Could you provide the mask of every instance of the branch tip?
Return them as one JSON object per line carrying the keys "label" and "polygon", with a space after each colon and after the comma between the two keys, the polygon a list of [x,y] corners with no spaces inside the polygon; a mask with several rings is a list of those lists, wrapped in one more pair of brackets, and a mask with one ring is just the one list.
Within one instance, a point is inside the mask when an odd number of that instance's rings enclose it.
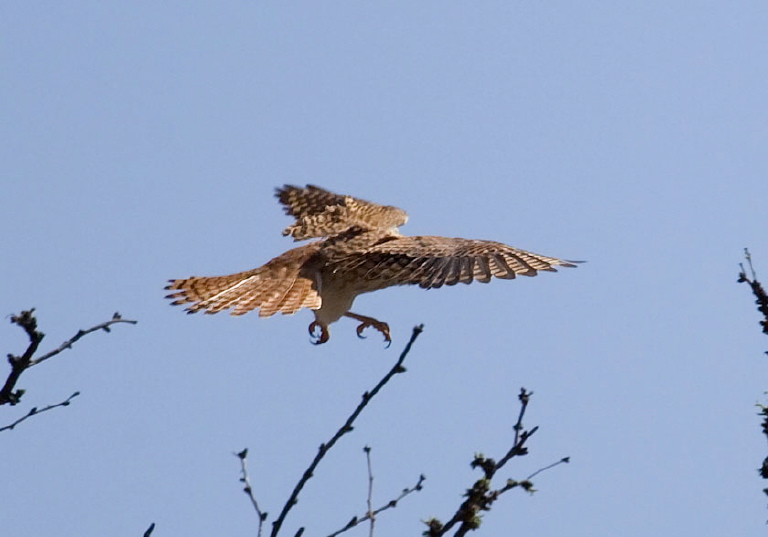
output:
{"label": "branch tip", "polygon": [[[289,498],[284,505],[279,515],[272,525],[271,537],[277,537],[284,521],[292,508],[296,503],[299,495],[309,479],[314,475],[314,471],[328,452],[342,436],[352,431],[354,422],[383,387],[397,374],[406,371],[402,365],[418,335],[423,331],[423,324],[415,326],[411,337],[394,365],[371,390],[364,392],[362,399],[354,410],[327,443],[322,444],[315,457],[304,472],[294,488]],[[371,515],[377,514],[374,510]]]}

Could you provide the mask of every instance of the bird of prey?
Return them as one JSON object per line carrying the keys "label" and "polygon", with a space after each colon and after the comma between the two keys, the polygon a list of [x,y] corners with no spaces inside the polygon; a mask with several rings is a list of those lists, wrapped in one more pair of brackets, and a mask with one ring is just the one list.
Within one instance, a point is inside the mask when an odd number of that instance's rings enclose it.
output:
{"label": "bird of prey", "polygon": [[432,236],[403,236],[397,229],[408,221],[408,215],[399,208],[377,204],[349,196],[336,194],[314,185],[303,187],[286,185],[276,190],[276,196],[286,212],[295,221],[282,232],[295,240],[320,239],[287,251],[258,268],[229,275],[171,280],[165,289],[173,292],[166,296],[176,305],[186,304],[188,314],[202,311],[211,314],[230,309],[232,315],[241,315],[259,308],[259,317],[269,317],[277,313],[292,314],[304,308],[313,309],[315,318],[308,328],[315,344],[327,343],[330,335],[329,325],[344,316],[360,321],[357,331],[359,337],[370,326],[382,333],[386,342],[391,342],[389,326],[384,322],[349,311],[355,299],[360,294],[398,285],[418,285],[425,290],[475,281],[486,283],[493,278],[512,279],[518,275],[535,276],[539,270],[556,272],[555,266],[574,267],[576,262],[540,255],[492,241]]}

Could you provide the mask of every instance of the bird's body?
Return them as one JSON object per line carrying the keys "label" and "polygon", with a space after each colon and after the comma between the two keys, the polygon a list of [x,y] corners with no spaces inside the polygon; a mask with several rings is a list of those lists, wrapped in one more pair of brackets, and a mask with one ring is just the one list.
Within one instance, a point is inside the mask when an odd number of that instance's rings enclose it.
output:
{"label": "bird's body", "polygon": [[407,213],[395,207],[378,205],[348,196],[341,196],[311,185],[304,188],[286,185],[275,194],[296,222],[282,232],[298,241],[315,237],[320,240],[289,250],[259,268],[227,276],[199,277],[170,281],[166,289],[174,291],[166,297],[174,300],[173,304],[189,304],[187,311],[213,313],[230,309],[233,315],[241,315],[258,308],[260,317],[268,317],[277,313],[292,314],[303,308],[314,309],[315,320],[310,326],[310,333],[321,330],[316,343],[326,342],[329,336],[328,326],[345,315],[360,321],[358,335],[368,326],[377,328],[389,342],[389,328],[385,323],[349,311],[357,295],[396,285],[417,285],[426,289],[475,281],[488,283],[492,278],[511,279],[518,275],[533,276],[540,270],[555,271],[554,266],[574,267],[574,263],[529,252],[491,241],[426,236],[410,237],[401,235],[397,228],[407,222]]}

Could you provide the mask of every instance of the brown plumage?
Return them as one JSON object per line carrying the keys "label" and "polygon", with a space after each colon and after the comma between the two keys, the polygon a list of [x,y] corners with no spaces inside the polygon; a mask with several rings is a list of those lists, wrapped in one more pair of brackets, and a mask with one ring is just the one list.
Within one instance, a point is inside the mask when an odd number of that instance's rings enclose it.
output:
{"label": "brown plumage", "polygon": [[295,223],[289,226],[283,231],[283,235],[290,235],[297,241],[312,238],[326,237],[344,232],[354,226],[363,228],[395,231],[400,226],[407,222],[408,216],[403,210],[390,206],[383,206],[360,199],[335,194],[313,185],[302,188],[287,185],[282,188],[277,189],[276,196],[283,206],[286,214],[295,218]]}
{"label": "brown plumage", "polygon": [[321,298],[317,291],[313,277],[308,271],[303,270],[304,264],[318,251],[317,244],[310,244],[292,250],[275,258],[260,268],[225,276],[205,277],[193,277],[181,280],[171,280],[166,289],[177,291],[166,296],[173,300],[172,305],[191,304],[186,311],[191,314],[200,311],[211,314],[232,308],[231,315],[241,315],[258,308],[260,317],[269,317],[278,312],[285,314],[292,314],[303,308],[318,309],[321,305]]}
{"label": "brown plumage", "polygon": [[378,329],[390,341],[388,324],[349,311],[356,295],[396,285],[417,285],[426,289],[475,281],[486,283],[493,278],[512,279],[518,275],[535,276],[540,270],[556,272],[555,266],[574,267],[576,263],[532,253],[492,241],[425,236],[411,237],[401,235],[397,228],[407,222],[407,213],[395,207],[380,205],[347,196],[341,196],[312,185],[303,188],[287,185],[278,189],[276,195],[288,215],[296,221],[282,232],[298,240],[313,238],[322,239],[288,251],[259,268],[227,276],[199,277],[171,281],[166,288],[174,292],[168,295],[173,305],[188,304],[187,313],[202,311],[213,314],[230,308],[233,315],[241,315],[258,308],[260,317],[269,317],[276,313],[291,314],[303,308],[314,309],[315,319],[309,326],[312,336],[319,329],[316,343],[323,343],[329,339],[328,326],[344,315],[359,320],[358,335],[368,326]]}

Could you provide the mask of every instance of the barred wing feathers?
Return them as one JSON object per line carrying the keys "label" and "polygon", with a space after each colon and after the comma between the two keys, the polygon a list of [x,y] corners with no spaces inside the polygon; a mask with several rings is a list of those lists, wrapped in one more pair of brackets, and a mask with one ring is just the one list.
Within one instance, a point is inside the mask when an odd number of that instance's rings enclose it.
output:
{"label": "barred wing feathers", "polygon": [[494,277],[502,279],[514,279],[517,275],[535,276],[538,271],[556,272],[555,266],[574,267],[576,262],[567,261],[534,253],[491,241],[424,236],[416,237],[395,236],[388,238],[361,252],[348,255],[330,263],[334,272],[348,273],[365,280],[379,283],[374,287],[415,284],[427,289],[460,283],[468,284],[475,280],[486,284]]}
{"label": "barred wing feathers", "polygon": [[286,185],[276,190],[276,196],[282,205],[286,214],[295,218],[295,223],[289,226],[283,231],[283,235],[289,235],[297,241],[311,238],[328,237],[341,233],[353,227],[359,227],[365,229],[393,229],[407,222],[407,213],[395,207],[381,205],[349,196],[338,195],[313,185],[308,185],[304,188],[291,185]]}
{"label": "barred wing feathers", "polygon": [[312,271],[303,268],[303,263],[315,248],[310,251],[292,250],[272,260],[260,268],[225,276],[201,277],[192,277],[185,279],[171,280],[165,290],[175,291],[165,297],[172,300],[172,305],[190,304],[186,309],[189,314],[201,311],[211,314],[230,309],[232,315],[242,315],[259,307],[259,317],[268,317],[277,313],[292,314],[303,308],[319,309],[321,305],[321,298],[317,291]]}

